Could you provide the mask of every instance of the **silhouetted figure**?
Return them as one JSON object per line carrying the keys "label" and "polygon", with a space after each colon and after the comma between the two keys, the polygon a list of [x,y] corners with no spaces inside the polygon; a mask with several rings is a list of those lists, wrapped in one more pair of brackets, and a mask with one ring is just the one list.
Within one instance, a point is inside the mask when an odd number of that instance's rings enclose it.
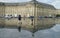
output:
{"label": "silhouetted figure", "polygon": [[[21,26],[18,26],[18,30],[20,33],[21,29]],[[19,21],[21,21],[21,15],[19,15],[18,18]]]}
{"label": "silhouetted figure", "polygon": [[21,15],[19,15],[18,18],[19,22],[21,19]]}

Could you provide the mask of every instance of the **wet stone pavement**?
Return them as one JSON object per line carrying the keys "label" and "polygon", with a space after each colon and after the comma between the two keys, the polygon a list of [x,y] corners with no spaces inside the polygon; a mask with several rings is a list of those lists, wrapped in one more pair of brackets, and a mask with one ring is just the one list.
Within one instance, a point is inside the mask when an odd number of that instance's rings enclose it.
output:
{"label": "wet stone pavement", "polygon": [[[21,32],[17,31],[19,30],[15,28],[14,29],[6,28],[0,28],[0,38],[33,38],[32,35],[32,33],[26,30],[23,30],[22,28]],[[55,26],[49,29],[41,30],[37,31],[34,35],[35,35],[34,38],[60,38],[60,24],[56,24]]]}

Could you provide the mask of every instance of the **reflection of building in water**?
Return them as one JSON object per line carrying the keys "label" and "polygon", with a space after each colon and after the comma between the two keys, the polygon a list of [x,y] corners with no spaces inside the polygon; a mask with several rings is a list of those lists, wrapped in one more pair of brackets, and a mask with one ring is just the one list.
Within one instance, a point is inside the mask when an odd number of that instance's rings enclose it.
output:
{"label": "reflection of building in water", "polygon": [[[33,21],[31,21],[31,18],[22,18],[21,20],[23,28],[24,27],[29,28],[27,27],[32,28],[34,28],[34,26],[39,26],[35,28],[41,27],[42,29],[44,25],[45,28],[45,26],[48,27],[50,27],[47,25],[51,25],[54,24],[54,19],[49,19],[51,18],[46,19],[42,18],[44,19],[40,19],[36,17],[44,16],[55,16],[56,12],[56,9],[51,5],[39,2],[35,0],[31,0],[33,1],[19,3],[0,3],[0,15],[4,15],[8,17],[9,16],[13,16],[18,17],[16,16],[21,15],[23,17],[28,17],[32,16],[36,18],[33,19]],[[15,25],[13,26],[18,25],[18,21],[20,20],[16,19],[13,18],[9,20],[5,19],[5,22],[4,22],[6,26],[11,25],[9,26]],[[1,21],[0,19],[0,23],[3,23]],[[33,24],[31,23],[33,22]]]}

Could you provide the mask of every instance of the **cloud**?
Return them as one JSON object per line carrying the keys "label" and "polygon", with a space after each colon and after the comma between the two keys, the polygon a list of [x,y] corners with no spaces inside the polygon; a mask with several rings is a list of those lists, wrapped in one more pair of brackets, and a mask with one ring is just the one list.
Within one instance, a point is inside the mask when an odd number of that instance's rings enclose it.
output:
{"label": "cloud", "polygon": [[18,0],[0,0],[0,2],[18,2]]}
{"label": "cloud", "polygon": [[38,0],[38,1],[50,4],[54,6],[55,8],[60,9],[60,0]]}
{"label": "cloud", "polygon": [[24,2],[29,1],[31,0],[0,0],[0,2]]}
{"label": "cloud", "polygon": [[60,32],[60,24],[55,24],[57,25],[50,29],[56,32]]}
{"label": "cloud", "polygon": [[60,0],[56,0],[50,4],[54,5],[57,9],[60,9]]}

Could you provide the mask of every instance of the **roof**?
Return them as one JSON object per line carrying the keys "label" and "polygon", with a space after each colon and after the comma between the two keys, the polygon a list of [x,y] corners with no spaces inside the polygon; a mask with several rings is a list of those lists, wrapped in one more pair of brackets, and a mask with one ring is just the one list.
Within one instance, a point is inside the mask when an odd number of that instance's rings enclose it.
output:
{"label": "roof", "polygon": [[0,5],[4,5],[4,3],[0,2]]}
{"label": "roof", "polygon": [[49,4],[39,2],[35,0],[33,0],[28,2],[16,3],[0,3],[0,5],[11,5],[16,6],[17,5],[24,6],[28,4],[37,4],[41,5],[45,7],[49,7],[53,9],[55,9],[55,7]]}

